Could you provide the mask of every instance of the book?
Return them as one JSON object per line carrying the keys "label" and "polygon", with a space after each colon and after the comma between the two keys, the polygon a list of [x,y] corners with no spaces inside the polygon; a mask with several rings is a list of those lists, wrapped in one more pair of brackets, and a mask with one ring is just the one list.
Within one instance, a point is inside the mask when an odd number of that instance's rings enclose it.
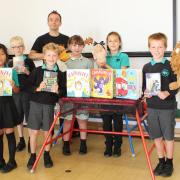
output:
{"label": "book", "polygon": [[113,98],[113,69],[92,69],[91,72],[91,95],[92,97],[103,98]]}
{"label": "book", "polygon": [[139,99],[141,97],[142,93],[142,71],[139,69],[119,69],[117,70],[116,71],[116,81],[115,79],[116,85],[116,98],[130,99],[135,100]]}
{"label": "book", "polygon": [[12,96],[12,87],[10,83],[10,82],[12,79],[12,68],[0,68],[0,96]]}
{"label": "book", "polygon": [[158,93],[161,89],[161,77],[160,73],[146,73],[146,90],[148,94],[153,96],[157,96]]}
{"label": "book", "polygon": [[21,70],[25,67],[24,60],[23,56],[16,56],[14,57],[13,58],[13,69],[14,67],[16,71],[18,74],[22,74],[25,73]]}
{"label": "book", "polygon": [[52,86],[55,84],[57,84],[57,75],[58,73],[57,72],[49,71],[44,71],[43,80],[46,84],[46,88],[43,89],[43,91],[52,92]]}
{"label": "book", "polygon": [[90,89],[91,91],[90,84],[90,70],[88,69],[68,69],[67,72],[67,96],[70,97],[90,97]]}

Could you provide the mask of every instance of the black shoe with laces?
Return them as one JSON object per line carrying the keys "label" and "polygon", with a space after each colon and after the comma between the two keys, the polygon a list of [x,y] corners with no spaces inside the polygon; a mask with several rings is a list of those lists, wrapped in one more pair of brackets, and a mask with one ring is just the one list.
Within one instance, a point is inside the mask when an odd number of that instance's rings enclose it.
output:
{"label": "black shoe with laces", "polygon": [[165,163],[163,173],[161,175],[164,177],[170,177],[172,174],[174,169],[173,168],[173,164]]}
{"label": "black shoe with laces", "polygon": [[6,164],[4,159],[3,158],[1,162],[0,160],[0,171],[3,169]]}
{"label": "black shoe with laces", "polygon": [[155,176],[159,176],[163,174],[164,170],[165,163],[159,162],[154,170],[154,174]]}
{"label": "black shoe with laces", "polygon": [[1,168],[2,173],[7,173],[11,171],[16,168],[17,168],[17,165],[15,160],[11,162],[10,160],[2,169]]}
{"label": "black shoe with laces", "polygon": [[48,154],[46,151],[44,154],[44,166],[47,168],[51,168],[53,166],[53,162],[48,151]]}
{"label": "black shoe with laces", "polygon": [[22,140],[18,143],[18,144],[16,148],[16,151],[19,152],[24,150],[26,146],[24,139]]}
{"label": "black shoe with laces", "polygon": [[115,147],[113,152],[113,156],[116,157],[122,156],[121,155],[121,148],[117,148]]}
{"label": "black shoe with laces", "polygon": [[81,140],[80,145],[79,154],[83,155],[87,153],[87,149],[86,140]]}
{"label": "black shoe with laces", "polygon": [[71,155],[70,148],[70,146],[69,141],[64,141],[63,148],[63,154],[67,156],[70,155]]}
{"label": "black shoe with laces", "polygon": [[28,169],[31,170],[36,160],[36,154],[31,154],[31,155],[28,161],[27,166]]}

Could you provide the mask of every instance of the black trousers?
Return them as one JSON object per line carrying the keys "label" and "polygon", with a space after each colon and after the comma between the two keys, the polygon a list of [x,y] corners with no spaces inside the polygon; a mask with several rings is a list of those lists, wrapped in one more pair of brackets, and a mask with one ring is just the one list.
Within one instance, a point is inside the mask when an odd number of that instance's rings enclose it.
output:
{"label": "black trousers", "polygon": [[[115,132],[122,132],[123,128],[123,124],[122,115],[121,113],[114,113],[112,114],[105,114],[101,115],[101,116],[103,120],[103,130],[106,131],[113,131],[113,128]],[[113,143],[115,148],[120,148],[122,143],[122,137],[121,135],[117,135],[105,134],[105,138],[106,138],[105,144],[108,146],[113,146]],[[113,125],[112,123],[113,121]]]}

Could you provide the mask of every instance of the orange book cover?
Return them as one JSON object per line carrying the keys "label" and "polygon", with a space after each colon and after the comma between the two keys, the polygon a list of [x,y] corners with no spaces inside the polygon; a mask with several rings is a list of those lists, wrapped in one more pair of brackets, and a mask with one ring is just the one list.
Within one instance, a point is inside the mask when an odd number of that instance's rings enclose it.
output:
{"label": "orange book cover", "polygon": [[91,72],[91,97],[104,98],[113,98],[113,70],[111,69],[92,69]]}

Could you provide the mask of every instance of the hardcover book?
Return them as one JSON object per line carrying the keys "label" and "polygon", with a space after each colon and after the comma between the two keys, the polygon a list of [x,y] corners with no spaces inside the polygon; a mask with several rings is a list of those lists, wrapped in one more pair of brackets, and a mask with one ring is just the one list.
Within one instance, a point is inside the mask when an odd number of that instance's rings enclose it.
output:
{"label": "hardcover book", "polygon": [[92,69],[91,72],[91,95],[92,97],[103,98],[113,98],[113,69]]}
{"label": "hardcover book", "polygon": [[67,72],[67,96],[70,97],[90,97],[90,89],[91,91],[90,84],[90,70],[88,69],[68,69]]}
{"label": "hardcover book", "polygon": [[12,87],[10,83],[10,82],[12,79],[12,68],[0,68],[0,96],[12,96]]}
{"label": "hardcover book", "polygon": [[136,100],[140,98],[142,94],[142,71],[139,69],[120,69],[116,70],[116,97],[118,98],[129,99]]}

